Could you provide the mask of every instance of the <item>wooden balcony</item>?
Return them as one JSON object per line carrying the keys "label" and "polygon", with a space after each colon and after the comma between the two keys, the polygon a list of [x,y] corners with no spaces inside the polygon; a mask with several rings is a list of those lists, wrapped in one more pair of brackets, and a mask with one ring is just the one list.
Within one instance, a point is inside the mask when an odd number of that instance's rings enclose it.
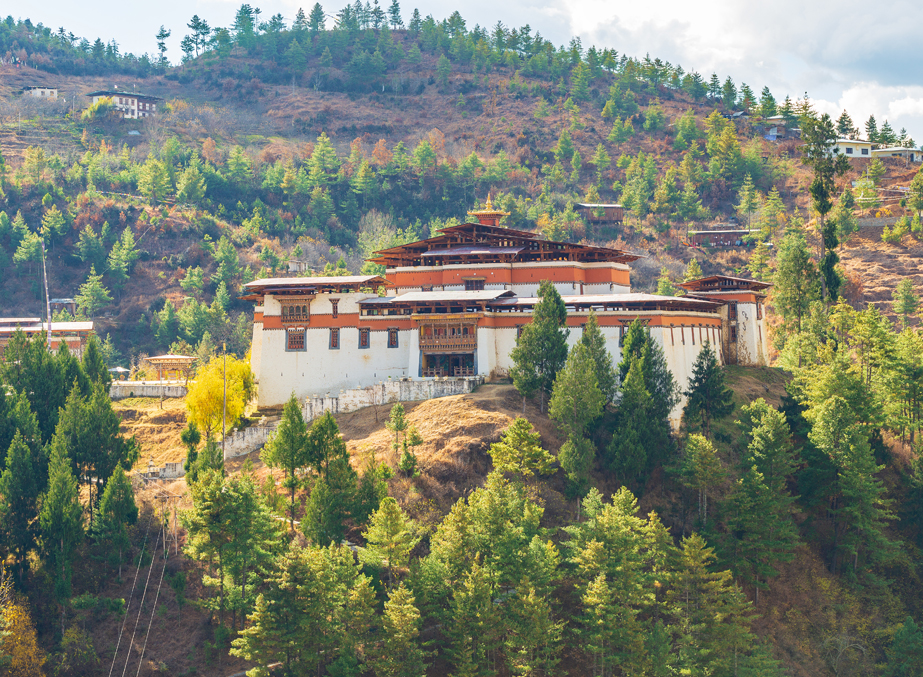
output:
{"label": "wooden balcony", "polygon": [[447,337],[420,337],[419,342],[420,350],[427,352],[473,352],[477,347],[477,339],[475,335]]}
{"label": "wooden balcony", "polygon": [[451,368],[430,368],[422,370],[422,377],[445,377],[449,376],[460,377],[472,377],[476,375],[474,367],[455,367]]}

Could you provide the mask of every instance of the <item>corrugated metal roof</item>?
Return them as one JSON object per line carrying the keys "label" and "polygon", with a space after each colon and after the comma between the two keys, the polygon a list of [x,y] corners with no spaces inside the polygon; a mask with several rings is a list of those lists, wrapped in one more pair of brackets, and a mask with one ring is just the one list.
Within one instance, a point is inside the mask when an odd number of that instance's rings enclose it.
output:
{"label": "corrugated metal roof", "polygon": [[317,285],[326,286],[361,284],[376,281],[383,284],[387,283],[385,279],[376,275],[368,275],[364,276],[298,277],[274,278],[257,279],[242,286],[247,289],[255,289],[273,286],[292,286],[290,287]]}
{"label": "corrugated metal roof", "polygon": [[522,251],[525,247],[498,247],[471,245],[439,250],[432,250],[422,253],[421,257],[441,257],[465,255],[484,255],[517,254]]}
{"label": "corrugated metal roof", "polygon": [[448,291],[418,292],[411,292],[395,297],[392,301],[396,303],[405,302],[432,302],[455,301],[463,302],[484,301],[490,301],[505,296],[513,296],[512,290],[470,290]]}
{"label": "corrugated metal roof", "polygon": [[[689,303],[706,307],[716,306],[722,304],[702,299],[697,299],[686,296],[678,297],[638,293],[623,293],[619,294],[606,294],[561,296],[565,305],[624,305],[646,303]],[[536,297],[523,297],[508,299],[499,299],[490,305],[494,306],[521,306],[535,305],[540,299]]]}

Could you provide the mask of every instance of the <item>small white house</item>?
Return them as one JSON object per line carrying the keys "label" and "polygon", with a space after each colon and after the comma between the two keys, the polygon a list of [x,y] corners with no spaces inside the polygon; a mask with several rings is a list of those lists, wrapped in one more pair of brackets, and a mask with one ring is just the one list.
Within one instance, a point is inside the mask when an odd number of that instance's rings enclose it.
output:
{"label": "small white house", "polygon": [[26,95],[46,100],[57,100],[58,96],[58,90],[59,89],[45,86],[28,86],[23,88],[23,95]]}
{"label": "small white house", "polygon": [[157,113],[158,102],[164,100],[158,97],[117,90],[100,90],[88,94],[94,104],[105,98],[111,99],[115,108],[122,113],[124,119],[135,119],[153,116]]}
{"label": "small white house", "polygon": [[834,149],[846,157],[851,159],[856,158],[868,159],[873,157],[873,145],[870,141],[839,138]]}
{"label": "small white house", "polygon": [[893,147],[886,147],[884,148],[876,148],[872,150],[872,157],[882,158],[887,157],[896,157],[903,158],[912,162],[923,162],[923,151],[915,148]]}

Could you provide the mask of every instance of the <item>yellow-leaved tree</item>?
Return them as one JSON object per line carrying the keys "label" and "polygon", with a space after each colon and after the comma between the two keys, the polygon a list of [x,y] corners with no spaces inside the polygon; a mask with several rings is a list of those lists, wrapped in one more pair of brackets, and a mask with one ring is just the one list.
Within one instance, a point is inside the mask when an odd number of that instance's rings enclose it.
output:
{"label": "yellow-leaved tree", "polygon": [[226,372],[227,386],[227,429],[233,428],[242,416],[246,405],[253,397],[255,385],[248,358],[239,359],[231,355],[214,357],[205,365],[199,368],[194,381],[190,384],[186,401],[186,405],[191,419],[205,434],[207,439],[212,438],[215,433],[221,430],[224,410],[224,381]]}
{"label": "yellow-leaved tree", "polygon": [[46,660],[45,654],[38,645],[35,628],[27,605],[13,594],[10,578],[4,576],[2,565],[0,565],[0,674],[16,677],[40,677],[44,675],[42,668]]}

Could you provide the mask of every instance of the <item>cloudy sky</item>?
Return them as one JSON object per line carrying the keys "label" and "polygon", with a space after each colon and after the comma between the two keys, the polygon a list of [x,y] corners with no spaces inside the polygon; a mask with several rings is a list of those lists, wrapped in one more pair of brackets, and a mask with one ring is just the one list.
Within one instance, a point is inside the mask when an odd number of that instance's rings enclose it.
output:
{"label": "cloudy sky", "polygon": [[[661,0],[617,3],[606,0],[469,0],[463,4],[436,0],[401,1],[405,22],[414,7],[439,19],[459,8],[468,24],[520,26],[526,23],[558,45],[579,34],[585,47],[594,44],[639,57],[647,53],[708,76],[713,72],[750,85],[757,93],[765,84],[780,101],[787,94],[796,99],[807,92],[820,110],[837,116],[845,107],[858,125],[873,113],[880,124],[887,118],[896,131],[905,126],[918,143],[923,143],[923,83],[921,79],[920,28],[923,24],[923,2],[850,0],[778,0],[769,4],[722,0]],[[241,0],[163,0],[151,3],[126,3],[122,0],[40,0],[29,8],[29,19],[54,27],[62,26],[80,36],[116,40],[125,52],[155,52],[155,34],[162,23],[173,32],[168,57],[175,61],[180,57],[179,44],[191,15],[197,14],[214,26],[229,25]],[[313,3],[306,0],[248,0],[263,11],[263,17],[279,12],[290,22],[300,5],[308,12]],[[321,3],[332,16],[345,1]],[[391,0],[379,0],[386,9]]]}

